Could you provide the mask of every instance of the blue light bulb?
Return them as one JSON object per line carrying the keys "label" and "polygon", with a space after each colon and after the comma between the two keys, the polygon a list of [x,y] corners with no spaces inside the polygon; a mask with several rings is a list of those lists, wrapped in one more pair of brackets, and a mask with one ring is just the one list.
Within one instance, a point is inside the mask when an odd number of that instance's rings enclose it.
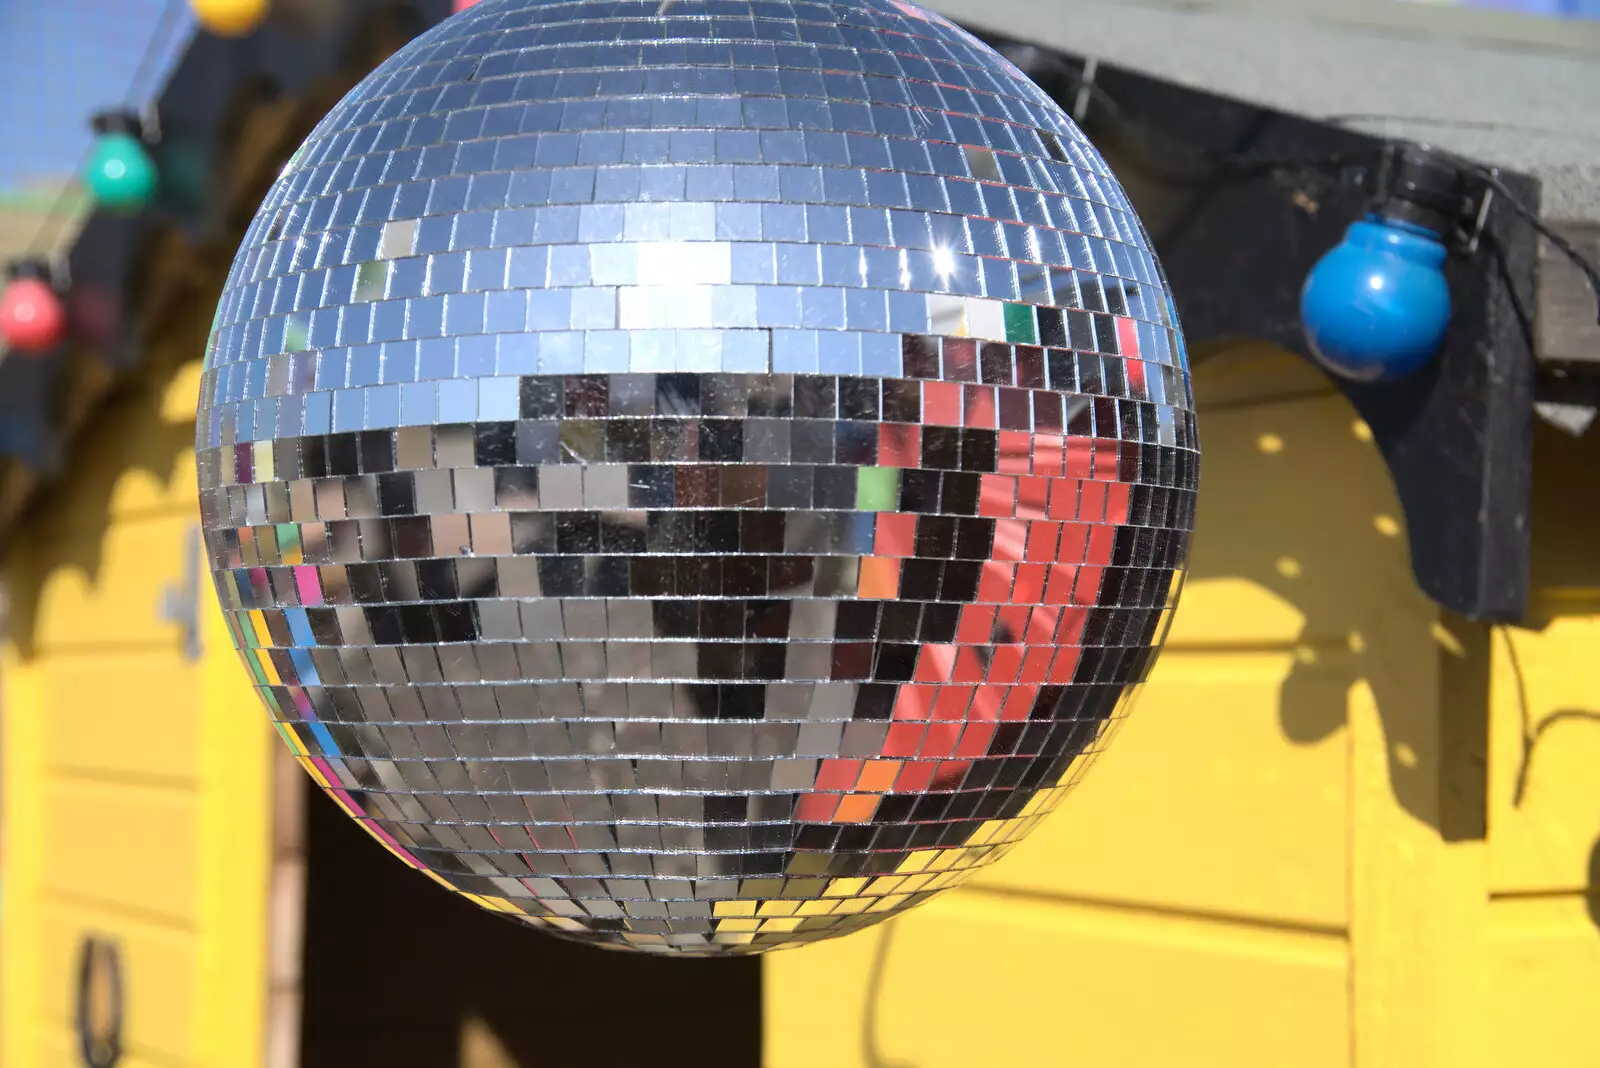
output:
{"label": "blue light bulb", "polygon": [[1439,234],[1425,227],[1377,214],[1351,224],[1341,242],[1322,257],[1308,274],[1301,296],[1300,309],[1304,333],[1314,358],[1331,372],[1347,379],[1366,382],[1398,378],[1418,370],[1441,346],[1451,313],[1450,290],[1441,268],[1448,252]]}

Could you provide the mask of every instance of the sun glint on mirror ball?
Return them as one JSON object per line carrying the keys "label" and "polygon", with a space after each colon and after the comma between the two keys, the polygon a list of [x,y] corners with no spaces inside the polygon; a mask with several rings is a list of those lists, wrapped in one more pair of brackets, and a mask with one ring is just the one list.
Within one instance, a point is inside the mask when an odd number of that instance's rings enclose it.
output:
{"label": "sun glint on mirror ball", "polygon": [[941,17],[902,0],[483,0],[397,52],[326,116],[272,187],[233,264],[208,349],[197,441],[206,542],[228,625],[279,733],[339,805],[404,861],[479,904],[543,929],[605,945],[693,955],[750,952],[845,934],[924,901],[1008,852],[1080,777],[1148,671],[1173,609],[1193,511],[1198,455],[1187,363],[1171,300],[1141,224],[1102,159],[1056,105],[995,52]]}

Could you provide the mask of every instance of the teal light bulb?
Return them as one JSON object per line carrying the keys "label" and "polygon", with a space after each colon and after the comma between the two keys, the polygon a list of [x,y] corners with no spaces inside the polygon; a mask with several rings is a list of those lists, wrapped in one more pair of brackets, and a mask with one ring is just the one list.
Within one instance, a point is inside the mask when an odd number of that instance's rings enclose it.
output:
{"label": "teal light bulb", "polygon": [[85,175],[86,185],[100,207],[115,211],[134,211],[144,208],[155,195],[157,184],[157,168],[138,137],[126,131],[114,130],[99,135]]}

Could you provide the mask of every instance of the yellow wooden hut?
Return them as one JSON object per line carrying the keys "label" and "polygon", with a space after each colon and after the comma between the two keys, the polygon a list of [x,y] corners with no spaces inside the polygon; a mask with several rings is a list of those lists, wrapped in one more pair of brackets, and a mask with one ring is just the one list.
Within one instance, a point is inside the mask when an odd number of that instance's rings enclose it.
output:
{"label": "yellow wooden hut", "polygon": [[[306,844],[307,781],[281,751],[230,646],[200,560],[191,444],[200,355],[229,250],[171,241],[154,254],[143,315],[148,357],[88,414],[63,476],[28,504],[4,554],[4,645],[0,658],[0,1066],[58,1068],[81,1064],[109,996],[80,970],[86,944],[116,947],[123,1068],[451,1068],[656,1064],[780,1068],[1021,1068],[1034,1065],[1266,1068],[1590,1068],[1600,1064],[1600,673],[1599,432],[1575,439],[1541,427],[1535,447],[1533,609],[1525,626],[1489,626],[1446,615],[1414,585],[1400,507],[1370,434],[1338,391],[1294,355],[1238,345],[1196,359],[1205,478],[1185,595],[1165,653],[1121,735],[1061,810],[980,880],[882,928],[755,962],[647,962],[568,947],[472,913],[353,833],[321,851]],[[370,48],[296,98],[265,94],[241,103],[230,147],[230,200],[243,211],[313,118],[384,51],[377,34]],[[333,957],[361,917],[404,908],[407,926],[381,929],[350,958]],[[316,934],[319,901],[356,902]],[[301,985],[314,957],[327,980]],[[471,962],[454,947],[476,938]]]}
{"label": "yellow wooden hut", "polygon": [[[1206,360],[1198,376],[1206,447],[1205,487],[1185,597],[1164,656],[1123,732],[1064,808],[983,879],[884,928],[763,961],[765,1068],[971,1068],[1028,1064],[1298,1066],[1532,1065],[1581,1068],[1600,1063],[1600,1034],[1590,1024],[1600,982],[1600,810],[1592,770],[1600,761],[1600,563],[1588,534],[1600,520],[1600,500],[1577,491],[1600,471],[1600,440],[1541,432],[1536,446],[1535,613],[1527,627],[1491,627],[1446,616],[1414,588],[1387,472],[1349,406],[1293,356],[1241,348]],[[79,947],[88,936],[115,939],[125,962],[127,1067],[293,1064],[299,885],[296,768],[274,785],[275,744],[199,580],[189,438],[198,367],[183,328],[173,327],[171,352],[101,414],[79,450],[72,477],[30,515],[6,559],[3,926],[0,930],[0,1057],[8,1067],[75,1065]],[[194,636],[174,609],[187,596],[204,603]]]}

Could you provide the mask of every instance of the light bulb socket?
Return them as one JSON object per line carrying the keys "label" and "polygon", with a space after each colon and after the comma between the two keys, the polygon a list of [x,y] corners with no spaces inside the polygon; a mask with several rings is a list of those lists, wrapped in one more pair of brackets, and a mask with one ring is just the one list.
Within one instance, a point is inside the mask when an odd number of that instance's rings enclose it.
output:
{"label": "light bulb socket", "polygon": [[97,134],[103,136],[111,134],[127,134],[142,142],[146,140],[144,123],[136,113],[126,110],[111,110],[95,114],[90,123]]}
{"label": "light bulb socket", "polygon": [[30,280],[38,280],[54,288],[53,272],[47,261],[34,257],[9,262],[5,270],[5,276],[9,281]]}
{"label": "light bulb socket", "polygon": [[1426,229],[1439,235],[1453,251],[1463,251],[1474,242],[1489,186],[1483,177],[1444,152],[1425,145],[1399,142],[1386,149],[1377,178],[1377,192],[1369,205],[1369,211],[1383,218]]}

